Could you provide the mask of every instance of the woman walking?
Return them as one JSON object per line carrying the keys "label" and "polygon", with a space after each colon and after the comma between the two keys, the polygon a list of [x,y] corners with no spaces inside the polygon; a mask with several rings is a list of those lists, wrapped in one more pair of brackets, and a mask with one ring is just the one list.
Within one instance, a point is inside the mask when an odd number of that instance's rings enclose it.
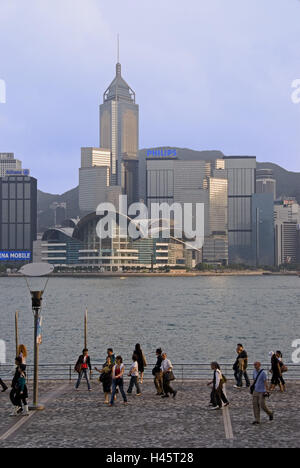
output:
{"label": "woman walking", "polygon": [[134,353],[132,359],[133,363],[130,369],[128,376],[131,377],[130,383],[129,386],[127,393],[131,395],[134,386],[136,387],[137,395],[138,396],[142,395],[141,389],[139,383],[139,375],[137,357]]}
{"label": "woman walking", "polygon": [[272,377],[271,382],[270,391],[274,391],[277,385],[278,386],[279,386],[281,392],[283,392],[282,378],[282,374],[281,369],[279,358],[277,353],[273,353],[272,357],[271,358],[271,367]]}
{"label": "woman walking", "polygon": [[26,366],[25,364],[21,364],[19,368],[20,375],[17,384],[17,389],[15,398],[17,407],[21,408],[21,411],[24,416],[28,416],[29,414],[29,409],[27,401],[28,397],[28,391],[26,383]]}
{"label": "woman walking", "polygon": [[18,416],[20,413],[22,409],[20,405],[19,399],[17,398],[18,388],[18,383],[21,375],[20,366],[22,365],[21,358],[17,357],[15,361],[16,368],[14,376],[12,382],[11,387],[12,389],[10,393],[10,400],[12,404],[14,409],[10,416]]}
{"label": "woman walking", "polygon": [[109,406],[112,407],[114,403],[114,399],[116,392],[117,388],[120,388],[119,389],[124,401],[124,405],[128,405],[126,395],[124,391],[124,382],[123,378],[125,370],[125,366],[124,366],[122,357],[118,355],[116,359],[116,363],[113,367],[112,372],[112,389],[111,400]]}
{"label": "woman walking", "polygon": [[92,374],[92,370],[90,358],[88,353],[88,349],[83,349],[82,355],[80,355],[77,362],[75,367],[75,371],[79,374],[75,388],[77,391],[80,385],[80,384],[83,377],[87,380],[88,391],[91,391],[91,387],[88,373],[88,369],[90,371],[90,375]]}
{"label": "woman walking", "polygon": [[281,371],[280,381],[282,385],[282,388],[283,392],[286,392],[286,383],[284,379],[282,374],[285,372],[289,371],[288,370],[287,365],[286,367],[283,361],[283,353],[282,355],[281,351],[277,351],[276,354],[278,357],[278,359]]}
{"label": "woman walking", "polygon": [[106,362],[101,370],[95,367],[95,370],[101,374],[100,377],[100,382],[102,383],[104,395],[105,395],[105,399],[104,403],[109,405],[109,395],[111,394],[112,378],[112,370],[113,366],[111,362],[111,358],[107,356]]}
{"label": "woman walking", "polygon": [[140,375],[140,383],[143,384],[144,372],[146,366],[147,368],[147,362],[143,351],[141,348],[140,344],[136,344],[136,346],[133,354],[134,354],[137,356],[138,368]]}
{"label": "woman walking", "polygon": [[211,364],[211,368],[214,372],[213,376],[213,380],[207,385],[213,385],[212,389],[211,398],[211,406],[212,406],[211,410],[217,410],[222,409],[222,404],[223,402],[225,407],[229,405],[229,403],[223,391],[223,385],[224,379],[221,372],[219,364],[216,362],[212,362]]}

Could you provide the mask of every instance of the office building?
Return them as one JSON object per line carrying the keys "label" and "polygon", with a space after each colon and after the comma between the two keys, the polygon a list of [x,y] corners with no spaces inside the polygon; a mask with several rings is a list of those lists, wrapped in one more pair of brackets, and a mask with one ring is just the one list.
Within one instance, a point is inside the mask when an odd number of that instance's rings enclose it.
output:
{"label": "office building", "polygon": [[274,202],[273,193],[260,193],[252,195],[252,229],[253,251],[253,265],[259,267],[270,266],[274,266],[275,262],[274,213]]}
{"label": "office building", "polygon": [[81,148],[81,167],[79,170],[79,206],[81,211],[88,212],[92,212],[96,210],[98,205],[106,201],[106,191],[110,184],[110,175],[111,153],[110,151],[102,148]]}
{"label": "office building", "polygon": [[228,232],[229,254],[229,263],[238,264],[253,264],[252,235],[252,196],[255,192],[256,188],[256,157],[231,156],[232,157],[224,157],[225,167],[228,180]]}
{"label": "office building", "polygon": [[139,136],[139,108],[136,102],[136,98],[135,93],[122,77],[121,72],[121,64],[117,62],[116,69],[116,75],[114,79],[103,95],[103,102],[100,106],[100,146],[107,148],[111,151],[111,185],[122,185],[122,164],[123,154],[126,153],[133,155],[136,160],[138,160]]}
{"label": "office building", "polygon": [[298,226],[300,223],[300,207],[296,200],[292,198],[285,199],[276,201],[274,207],[275,231],[275,257],[276,265],[279,266],[283,264],[295,264],[298,258],[297,247]]}
{"label": "office building", "polygon": [[19,259],[25,258],[23,254],[25,255],[27,260],[32,260],[33,243],[36,239],[37,233],[37,179],[27,176],[8,176],[0,178],[0,250],[7,253],[7,259],[15,252],[19,252]]}
{"label": "office building", "polygon": [[271,193],[273,196],[273,200],[277,199],[276,198],[276,180],[274,177],[272,169],[257,169],[256,174],[256,193]]}
{"label": "office building", "polygon": [[14,158],[14,153],[0,153],[0,177],[5,177],[6,175],[6,171],[9,170],[21,171],[22,169],[22,163],[21,161]]}

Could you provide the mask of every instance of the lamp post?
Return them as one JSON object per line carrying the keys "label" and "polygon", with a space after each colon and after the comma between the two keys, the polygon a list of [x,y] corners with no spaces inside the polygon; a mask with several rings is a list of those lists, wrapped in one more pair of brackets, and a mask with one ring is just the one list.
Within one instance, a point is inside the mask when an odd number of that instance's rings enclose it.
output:
{"label": "lamp post", "polygon": [[[44,406],[38,404],[38,397],[39,353],[39,347],[41,343],[41,312],[43,295],[47,286],[49,280],[49,276],[52,272],[54,268],[53,266],[45,263],[34,263],[32,264],[28,264],[22,267],[19,272],[24,276],[31,295],[32,309],[34,320],[34,378],[33,399],[33,403],[29,410],[43,410]],[[47,276],[47,278],[44,282],[43,288],[37,286],[38,282],[37,279]]]}

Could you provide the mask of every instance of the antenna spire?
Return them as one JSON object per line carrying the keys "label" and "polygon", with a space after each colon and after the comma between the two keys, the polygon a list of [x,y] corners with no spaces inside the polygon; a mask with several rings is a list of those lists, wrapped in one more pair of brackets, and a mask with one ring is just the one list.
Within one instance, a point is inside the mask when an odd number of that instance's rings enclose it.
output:
{"label": "antenna spire", "polygon": [[117,63],[119,63],[120,57],[120,49],[119,38],[119,34],[117,34]]}

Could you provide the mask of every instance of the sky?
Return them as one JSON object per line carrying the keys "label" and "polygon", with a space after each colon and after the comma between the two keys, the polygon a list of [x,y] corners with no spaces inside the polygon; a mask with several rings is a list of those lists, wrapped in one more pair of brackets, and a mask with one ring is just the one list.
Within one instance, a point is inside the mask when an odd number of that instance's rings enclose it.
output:
{"label": "sky", "polygon": [[189,148],[197,150],[221,150],[227,155],[255,155],[259,161],[277,163],[289,170],[300,172],[300,91],[292,101],[292,83],[300,78],[300,0],[151,0],[25,0],[0,0],[0,103],[3,99],[3,82],[6,86],[6,102],[0,104],[0,152],[13,152],[38,180],[39,189],[52,193],[61,193],[78,185],[78,169],[80,165],[80,148],[84,146],[99,146],[99,106],[102,102],[104,92],[114,77],[117,58],[116,37],[120,33],[120,59],[123,77],[135,91],[140,110],[140,148],[163,146]]}

